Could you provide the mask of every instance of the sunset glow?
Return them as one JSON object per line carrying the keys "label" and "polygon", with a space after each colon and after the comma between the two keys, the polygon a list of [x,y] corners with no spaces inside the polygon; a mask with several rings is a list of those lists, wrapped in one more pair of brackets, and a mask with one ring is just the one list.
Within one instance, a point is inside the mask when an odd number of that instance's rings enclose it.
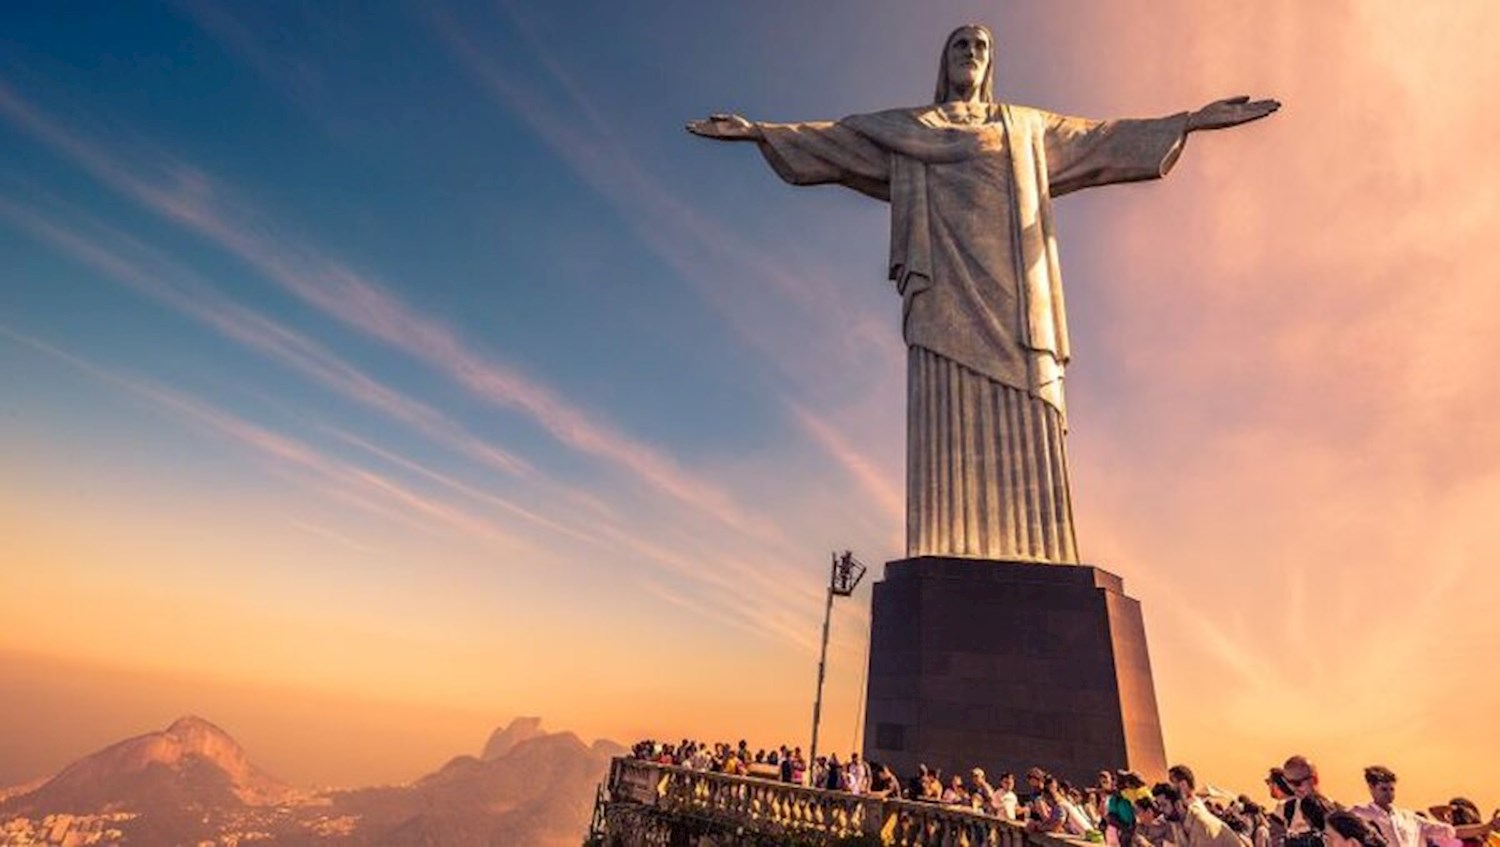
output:
{"label": "sunset glow", "polygon": [[[1194,135],[1168,180],[1065,197],[1057,206],[1075,359],[1069,371],[1069,454],[1082,559],[1119,574],[1143,605],[1168,753],[1216,785],[1258,794],[1266,768],[1297,752],[1317,760],[1331,794],[1363,801],[1361,767],[1390,765],[1412,806],[1463,794],[1495,806],[1500,582],[1500,391],[1489,371],[1500,347],[1500,162],[1487,148],[1500,126],[1497,4],[1372,2],[1082,3],[601,4],[587,14],[528,3],[332,7],[183,0],[72,13],[46,5],[0,11],[0,635],[0,788],[45,776],[99,746],[197,712],[228,728],[268,771],[302,785],[413,780],[520,714],[591,739],[683,738],[807,744],[828,552],[848,548],[874,567],[903,553],[905,355],[899,298],[885,281],[886,209],[849,191],[785,187],[751,149],[694,143],[682,122],[723,110],[762,120],[808,120],[924,101],[944,32],[970,19],[995,29],[998,96],[1077,115],[1165,115],[1240,92],[1279,98],[1281,113],[1237,132]],[[869,619],[869,586],[835,606],[824,736],[839,750],[856,747]]]}

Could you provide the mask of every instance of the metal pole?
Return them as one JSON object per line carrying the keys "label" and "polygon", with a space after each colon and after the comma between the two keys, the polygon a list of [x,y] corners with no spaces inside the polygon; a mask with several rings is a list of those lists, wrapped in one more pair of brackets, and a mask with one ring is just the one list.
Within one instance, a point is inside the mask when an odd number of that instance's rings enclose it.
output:
{"label": "metal pole", "polygon": [[821,705],[825,673],[827,648],[829,639],[832,603],[834,594],[833,587],[833,573],[837,566],[837,554],[834,553],[825,608],[817,683],[817,691],[813,711],[812,741],[806,771],[809,776],[809,785],[814,771],[817,758],[818,737],[821,712]]}

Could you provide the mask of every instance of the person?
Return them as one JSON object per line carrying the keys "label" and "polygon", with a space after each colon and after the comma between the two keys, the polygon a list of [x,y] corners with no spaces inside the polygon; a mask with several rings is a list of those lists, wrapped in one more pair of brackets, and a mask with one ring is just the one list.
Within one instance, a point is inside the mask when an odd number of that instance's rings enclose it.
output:
{"label": "person", "polygon": [[1028,830],[1040,833],[1058,833],[1067,831],[1069,817],[1056,778],[1034,767],[1028,774],[1028,782],[1038,785],[1039,789],[1032,802],[1027,825]]}
{"label": "person", "polygon": [[1014,822],[1021,820],[1018,799],[1014,790],[1015,786],[1015,775],[1011,772],[1006,772],[1000,775],[992,801],[993,812],[1003,820]]}
{"label": "person", "polygon": [[1453,826],[1456,840],[1448,842],[1460,844],[1464,847],[1485,847],[1500,841],[1500,837],[1495,834],[1500,831],[1500,810],[1495,811],[1489,824],[1483,824],[1477,805],[1473,801],[1463,797],[1454,797],[1446,806],[1432,810],[1440,813],[1438,818]]}
{"label": "person", "polygon": [[933,768],[928,770],[922,789],[920,799],[927,802],[938,803],[942,802],[943,788],[941,777],[941,770]]}
{"label": "person", "polygon": [[1134,843],[1137,817],[1135,813],[1135,804],[1127,794],[1128,791],[1138,796],[1138,789],[1145,784],[1140,776],[1134,772],[1122,771],[1110,779],[1111,790],[1104,800],[1102,825],[1106,843],[1112,847],[1128,847]]}
{"label": "person", "polygon": [[837,791],[844,789],[844,769],[835,752],[828,757],[826,771],[826,782],[824,786],[827,790]]}
{"label": "person", "polygon": [[1133,803],[1137,803],[1142,799],[1151,800],[1151,795],[1149,787],[1138,772],[1121,770],[1116,776],[1115,782],[1117,789],[1125,798]]}
{"label": "person", "polygon": [[1147,795],[1136,800],[1134,812],[1136,817],[1135,838],[1133,844],[1137,847],[1163,847],[1172,842],[1175,835],[1174,827],[1159,810],[1148,790]]}
{"label": "person", "polygon": [[1024,800],[1028,808],[1027,817],[1033,820],[1046,816],[1045,806],[1044,789],[1048,774],[1039,767],[1032,767],[1027,771],[1026,778],[1027,790]]}
{"label": "person", "polygon": [[1448,823],[1422,816],[1397,806],[1397,775],[1384,765],[1372,765],[1365,769],[1365,787],[1370,790],[1370,801],[1350,810],[1369,823],[1391,847],[1424,847],[1428,844],[1445,844],[1455,840],[1478,842],[1500,828],[1500,816],[1486,824],[1479,822],[1477,813],[1472,823]]}
{"label": "person", "polygon": [[1066,814],[1066,822],[1063,830],[1072,836],[1084,836],[1095,829],[1095,823],[1088,815],[1085,809],[1084,797],[1077,789],[1067,783],[1058,783],[1058,795]]}
{"label": "person", "polygon": [[901,799],[900,781],[894,772],[885,763],[870,762],[869,765],[872,775],[867,793],[871,798],[883,800],[890,799]]}
{"label": "person", "polygon": [[1247,835],[1252,847],[1270,847],[1271,843],[1270,821],[1264,808],[1247,795],[1239,795],[1238,804],[1241,813],[1247,824],[1248,830]]}
{"label": "person", "polygon": [[862,793],[868,788],[870,773],[866,763],[861,760],[858,752],[852,752],[844,772],[844,789],[850,793],[858,795]]}
{"label": "person", "polygon": [[906,784],[889,764],[882,763],[881,768],[885,775],[885,778],[891,789],[886,799],[904,800],[911,796],[907,793]]}
{"label": "person", "polygon": [[826,756],[816,756],[807,773],[809,787],[826,790],[828,778],[828,765]]}
{"label": "person", "polygon": [[947,787],[941,794],[940,801],[943,805],[954,806],[968,806],[970,802],[970,794],[964,786],[962,777],[957,773],[953,774]]}
{"label": "person", "polygon": [[1242,842],[1249,847],[1254,847],[1251,838],[1251,823],[1244,813],[1237,799],[1225,802],[1210,798],[1206,803],[1208,811],[1241,837]]}
{"label": "person", "polygon": [[1182,797],[1189,803],[1207,811],[1202,798],[1198,796],[1196,778],[1194,773],[1188,765],[1180,764],[1168,768],[1168,782],[1174,786]]}
{"label": "person", "polygon": [[791,765],[789,782],[796,785],[803,785],[806,777],[807,763],[802,752],[802,750],[799,746],[794,748],[790,758]]}
{"label": "person", "polygon": [[1225,99],[1191,112],[1145,120],[1088,120],[993,100],[993,36],[985,26],[965,24],[945,39],[932,105],[851,116],[835,122],[772,124],[721,114],[687,124],[691,133],[716,140],[754,142],[775,173],[792,185],[839,184],[891,204],[890,278],[903,299],[903,332],[908,349],[907,554],[1019,559],[1064,563],[1078,562],[1064,448],[1063,374],[1070,354],[1050,199],[1089,187],[1159,178],[1174,165],[1190,133],[1230,127],[1268,116],[1280,106],[1275,100]]}
{"label": "person", "polygon": [[924,799],[926,783],[929,777],[929,767],[924,763],[919,763],[917,773],[909,778],[906,792],[906,796],[916,800]]}
{"label": "person", "polygon": [[1248,847],[1248,843],[1222,820],[1210,813],[1202,802],[1192,803],[1174,784],[1160,783],[1152,787],[1153,798],[1160,815],[1173,825],[1175,831],[1172,840],[1178,847]]}
{"label": "person", "polygon": [[1273,842],[1273,847],[1324,847],[1324,833],[1327,815],[1338,809],[1337,805],[1320,793],[1317,767],[1304,756],[1295,755],[1287,759],[1283,767],[1283,779],[1292,794],[1279,809],[1285,826],[1282,842]]}
{"label": "person", "polygon": [[747,768],[738,751],[729,751],[726,756],[723,765],[723,773],[734,776],[744,776],[747,772]]}
{"label": "person", "polygon": [[994,788],[990,785],[982,768],[971,768],[970,779],[971,786],[969,790],[971,804],[975,809],[989,812],[993,809]]}
{"label": "person", "polygon": [[1116,791],[1116,773],[1105,769],[1097,774],[1095,784],[1087,794],[1093,802],[1090,811],[1090,816],[1103,826],[1107,813],[1107,800]]}
{"label": "person", "polygon": [[1272,803],[1266,813],[1269,837],[1272,845],[1281,845],[1285,842],[1286,822],[1283,816],[1284,803],[1292,796],[1292,789],[1286,782],[1283,768],[1278,766],[1270,768],[1265,783]]}
{"label": "person", "polygon": [[1455,828],[1450,824],[1416,815],[1410,810],[1394,806],[1397,778],[1394,772],[1382,765],[1372,765],[1364,769],[1364,779],[1371,798],[1369,803],[1354,806],[1350,811],[1374,827],[1389,847],[1423,847],[1430,843],[1445,843],[1456,837]]}

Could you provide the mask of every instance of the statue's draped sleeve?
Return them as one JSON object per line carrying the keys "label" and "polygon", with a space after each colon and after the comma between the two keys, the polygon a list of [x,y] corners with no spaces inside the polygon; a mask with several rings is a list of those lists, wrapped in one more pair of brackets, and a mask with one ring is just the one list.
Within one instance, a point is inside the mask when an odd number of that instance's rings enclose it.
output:
{"label": "statue's draped sleeve", "polygon": [[794,185],[840,184],[880,200],[890,200],[890,153],[841,122],[769,123],[757,124],[762,136],[759,142],[760,151],[776,173],[785,181]]}
{"label": "statue's draped sleeve", "polygon": [[1007,105],[999,107],[1012,138],[1011,149],[1015,180],[1019,251],[1017,272],[1025,292],[1027,334],[1025,345],[1035,353],[1033,385],[1044,386],[1061,379],[1061,371],[1071,355],[1051,199],[1084,188],[1163,177],[1175,163],[1185,143],[1188,115],[1183,113],[1162,118],[1099,120],[1065,116],[1034,108]]}
{"label": "statue's draped sleeve", "polygon": [[1040,110],[1028,110],[1041,126],[1050,195],[1055,198],[1083,188],[1118,183],[1155,179],[1164,176],[1176,162],[1186,138],[1187,112],[1162,118],[1097,120],[1060,115]]}

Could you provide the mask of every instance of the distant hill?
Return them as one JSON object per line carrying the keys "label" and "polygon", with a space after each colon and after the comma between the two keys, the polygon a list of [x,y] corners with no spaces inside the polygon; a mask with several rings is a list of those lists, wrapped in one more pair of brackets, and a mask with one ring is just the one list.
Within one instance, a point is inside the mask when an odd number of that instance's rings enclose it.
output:
{"label": "distant hill", "polygon": [[205,817],[212,818],[217,811],[295,802],[296,792],[251,765],[243,749],[222,729],[203,719],[189,716],[179,719],[166,729],[126,739],[77,761],[32,790],[17,792],[0,803],[0,818],[38,818],[59,813],[82,817],[126,811],[134,815],[134,832],[161,840],[191,839],[203,831]]}
{"label": "distant hill", "polygon": [[492,734],[478,757],[463,754],[408,785],[311,793],[286,786],[255,767],[241,747],[223,730],[200,718],[186,716],[164,730],[125,740],[77,761],[38,786],[0,793],[0,824],[23,818],[37,824],[47,815],[72,815],[67,824],[85,831],[117,830],[130,843],[173,843],[254,838],[268,844],[297,845],[520,845],[547,847],[578,844],[587,826],[596,786],[607,772],[609,759],[624,749],[604,739],[587,745],[571,732],[546,733],[539,718],[519,718]]}
{"label": "distant hill", "polygon": [[483,761],[491,761],[503,757],[518,744],[546,734],[541,729],[541,717],[520,717],[513,720],[506,727],[494,730],[484,747],[480,757]]}
{"label": "distant hill", "polygon": [[252,766],[239,744],[220,728],[201,718],[190,716],[177,720],[164,731],[153,732],[125,740],[75,762],[27,796],[36,803],[62,811],[82,810],[135,797],[156,797],[168,791],[177,802],[199,805],[246,804],[270,804],[286,798],[291,789]]}
{"label": "distant hill", "polygon": [[333,797],[333,811],[361,817],[361,832],[380,833],[380,843],[393,845],[454,844],[576,845],[581,841],[593,804],[595,788],[607,773],[609,758],[588,747],[572,733],[541,734],[517,744],[506,753],[489,761],[472,757],[459,757],[409,786],[349,792]]}

